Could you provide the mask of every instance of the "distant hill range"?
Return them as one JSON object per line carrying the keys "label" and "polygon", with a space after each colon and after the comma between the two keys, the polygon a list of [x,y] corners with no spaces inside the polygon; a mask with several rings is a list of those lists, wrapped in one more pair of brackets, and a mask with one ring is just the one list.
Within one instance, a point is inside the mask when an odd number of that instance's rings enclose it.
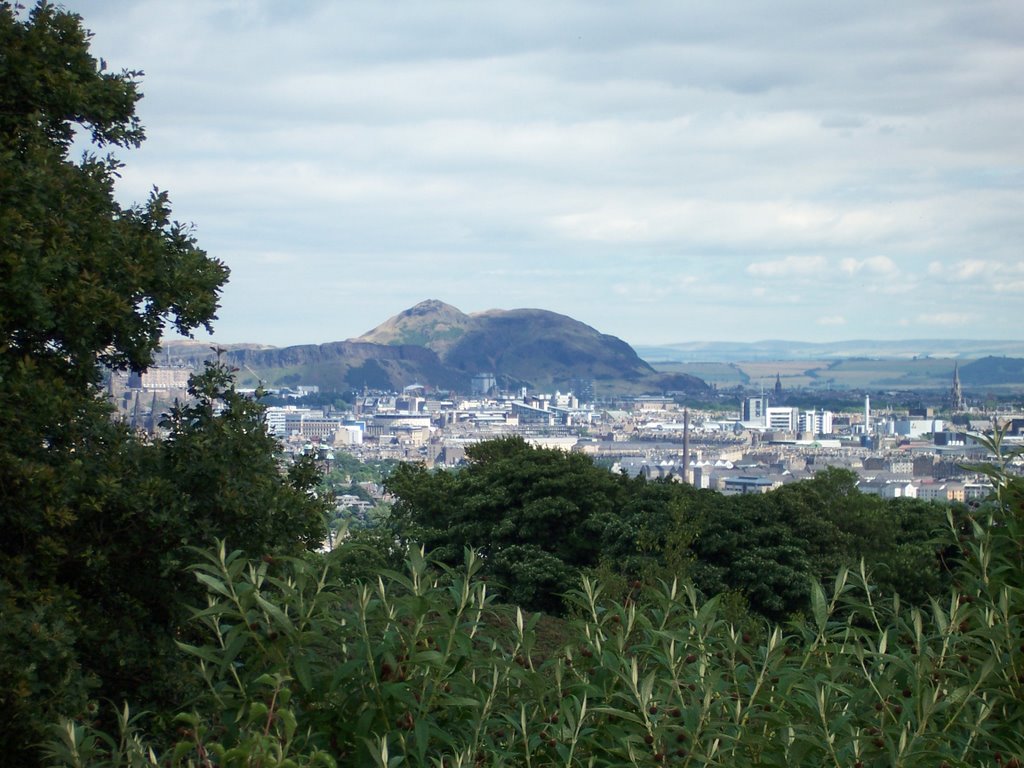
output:
{"label": "distant hill range", "polygon": [[[438,300],[427,300],[395,316],[357,338],[320,345],[305,345],[277,348],[254,345],[225,345],[220,349],[225,361],[239,369],[239,385],[282,386],[304,384],[339,391],[365,387],[396,390],[418,383],[429,388],[468,392],[473,375],[492,374],[503,389],[526,387],[536,390],[572,390],[579,379],[594,381],[598,395],[678,392],[700,394],[708,391],[705,381],[686,373],[658,372],[623,341],[563,315],[539,309],[491,310],[470,315]],[[164,359],[196,363],[216,355],[207,343],[187,341],[167,341],[163,350]]]}
{"label": "distant hill range", "polygon": [[1024,341],[927,339],[890,341],[866,340],[852,340],[822,343],[776,340],[767,340],[755,342],[688,342],[660,345],[639,345],[635,348],[640,356],[653,363],[678,362],[718,362],[808,360],[838,360],[854,358],[885,359],[902,359],[939,358],[964,360],[988,357],[1024,357]]}
{"label": "distant hill range", "polygon": [[988,389],[1010,392],[1024,389],[1024,341],[928,340],[878,341],[858,340],[827,343],[811,343],[787,341],[767,341],[752,343],[720,342],[700,342],[638,347],[638,352],[658,370],[695,375],[719,388],[744,387],[772,387],[777,376],[785,389],[928,390],[947,389],[951,385],[954,366],[958,366],[962,386],[973,390]]}

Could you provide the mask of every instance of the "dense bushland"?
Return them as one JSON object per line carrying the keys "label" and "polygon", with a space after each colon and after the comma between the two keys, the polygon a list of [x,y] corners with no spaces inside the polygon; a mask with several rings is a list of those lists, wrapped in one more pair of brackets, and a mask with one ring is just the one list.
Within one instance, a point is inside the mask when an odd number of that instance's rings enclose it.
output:
{"label": "dense bushland", "polygon": [[[502,598],[533,610],[561,613],[568,609],[561,595],[579,587],[582,574],[595,572],[624,598],[631,582],[687,577],[705,594],[730,593],[758,615],[779,620],[809,609],[809,580],[831,578],[840,567],[867,561],[878,589],[921,605],[950,586],[949,546],[940,546],[933,539],[945,525],[948,506],[911,499],[886,500],[858,492],[855,473],[834,468],[824,469],[811,480],[787,486],[765,495],[729,496],[679,483],[613,475],[586,456],[533,447],[518,437],[481,443],[467,449],[468,466],[457,472],[432,472],[419,465],[401,465],[389,475],[386,485],[397,498],[389,524],[397,538],[424,545],[434,558],[451,566],[459,565],[467,547],[481,553],[484,574],[503,586]],[[958,524],[962,522],[963,509],[954,508]]]}
{"label": "dense bushland", "polygon": [[432,567],[417,550],[410,551],[405,570],[350,585],[329,561],[287,558],[251,562],[225,548],[205,553],[193,570],[207,588],[207,603],[193,613],[202,638],[182,647],[206,680],[206,692],[181,713],[176,741],[151,754],[154,735],[126,711],[121,732],[109,735],[69,721],[49,748],[57,765],[467,766],[472,765],[727,765],[942,766],[1019,765],[1024,752],[1024,526],[1022,482],[997,473],[1001,498],[971,520],[967,535],[950,521],[946,539],[958,549],[957,583],[923,609],[878,594],[866,569],[842,569],[824,586],[811,581],[809,615],[793,622],[736,624],[718,598],[705,599],[686,581],[638,585],[629,601],[608,600],[589,577],[566,597],[570,616],[555,649],[538,652],[537,616],[494,603],[480,556],[468,550],[461,568]]}

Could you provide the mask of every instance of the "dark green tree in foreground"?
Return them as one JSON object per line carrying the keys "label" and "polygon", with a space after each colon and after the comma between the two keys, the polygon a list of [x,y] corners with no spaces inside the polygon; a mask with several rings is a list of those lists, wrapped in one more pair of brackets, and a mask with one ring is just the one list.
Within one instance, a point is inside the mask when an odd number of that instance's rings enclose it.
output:
{"label": "dark green tree in foreground", "polygon": [[119,163],[112,155],[70,158],[75,136],[91,139],[92,152],[135,147],[144,139],[135,111],[138,72],[107,73],[89,52],[89,36],[78,17],[42,3],[26,14],[10,2],[0,2],[0,581],[0,754],[9,764],[32,765],[43,728],[57,715],[86,716],[97,699],[130,697],[142,707],[177,696],[187,680],[178,674],[173,638],[197,589],[193,578],[183,576],[189,545],[207,545],[217,535],[257,557],[282,544],[297,548],[316,540],[323,526],[322,503],[310,496],[317,479],[305,465],[281,475],[256,405],[235,394],[226,370],[214,366],[194,383],[195,403],[177,409],[169,416],[170,440],[151,445],[112,420],[110,407],[98,396],[103,368],[144,370],[168,325],[183,335],[201,326],[209,330],[228,269],[197,247],[189,228],[172,221],[167,195],[155,191],[143,205],[122,208],[113,195]]}
{"label": "dark green tree in foreground", "polygon": [[[863,559],[880,591],[922,605],[948,588],[952,576],[933,538],[946,526],[947,506],[907,499],[886,500],[858,492],[855,473],[830,467],[810,479],[762,495],[728,496],[669,480],[649,482],[608,472],[583,455],[535,448],[517,438],[480,443],[467,450],[469,465],[458,472],[430,472],[424,466],[400,465],[385,483],[397,498],[391,521],[399,538],[425,546],[432,556],[449,565],[461,564],[466,546],[476,549],[482,557],[482,573],[503,588],[502,599],[535,610],[561,614],[565,608],[562,595],[578,586],[583,575],[596,571],[605,585],[625,597],[640,585],[688,577],[705,595],[732,594],[754,614],[777,621],[810,610],[809,580],[830,578],[841,566],[858,567]],[[952,510],[958,520],[964,511]]]}
{"label": "dark green tree in foreground", "polygon": [[468,466],[458,473],[431,473],[420,465],[401,465],[394,470],[384,484],[398,499],[392,511],[392,520],[404,538],[424,545],[434,558],[452,565],[461,564],[467,546],[477,549],[483,558],[483,573],[504,587],[503,599],[531,609],[559,613],[563,610],[562,594],[577,586],[581,569],[597,566],[601,557],[602,535],[620,505],[627,480],[593,464],[587,456],[534,447],[517,437],[479,443],[467,449]]}

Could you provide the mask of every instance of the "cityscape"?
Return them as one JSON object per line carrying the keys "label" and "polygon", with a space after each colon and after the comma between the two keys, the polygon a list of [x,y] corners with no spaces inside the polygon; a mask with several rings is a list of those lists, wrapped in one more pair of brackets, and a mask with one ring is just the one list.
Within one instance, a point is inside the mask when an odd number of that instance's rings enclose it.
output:
{"label": "cityscape", "polygon": [[[455,468],[465,463],[466,447],[481,441],[517,436],[536,446],[582,453],[611,470],[651,480],[668,479],[727,494],[762,493],[812,477],[826,466],[854,471],[861,493],[947,502],[979,501],[990,495],[993,487],[983,474],[966,468],[989,458],[989,450],[978,438],[999,429],[1007,447],[1024,445],[1024,413],[1008,405],[991,411],[968,405],[959,378],[958,362],[950,365],[950,387],[945,393],[929,393],[932,402],[915,408],[872,407],[870,394],[864,394],[862,408],[835,411],[786,405],[791,398],[778,376],[770,391],[723,402],[720,407],[688,407],[684,397],[642,395],[595,398],[596,382],[580,379],[570,392],[500,392],[494,372],[473,375],[470,392],[437,394],[416,383],[396,392],[361,390],[346,394],[353,402],[346,408],[297,404],[322,395],[318,386],[301,385],[266,392],[277,404],[265,407],[267,430],[280,440],[283,456],[313,455],[328,472],[343,453],[365,463],[418,462],[431,469]],[[119,413],[137,429],[159,434],[159,404],[185,397],[190,368],[154,367],[137,376],[111,377],[109,395],[119,403]],[[343,494],[338,506],[367,507],[368,501]],[[378,501],[385,495],[378,482],[366,482],[365,490]]]}
{"label": "cityscape", "polygon": [[1024,347],[1016,320],[1024,307],[1021,96],[1024,17],[1014,4],[911,0],[901,4],[602,3],[157,2],[153,0],[0,1],[0,704],[0,765],[24,768],[407,767],[917,766],[1024,766]]}

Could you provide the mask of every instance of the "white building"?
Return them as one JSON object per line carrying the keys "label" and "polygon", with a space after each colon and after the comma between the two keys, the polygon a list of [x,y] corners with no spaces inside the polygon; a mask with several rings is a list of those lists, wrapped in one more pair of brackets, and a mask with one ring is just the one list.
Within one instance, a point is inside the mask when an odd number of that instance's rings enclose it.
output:
{"label": "white building", "polygon": [[887,434],[915,438],[928,434],[935,434],[944,430],[944,422],[940,419],[921,419],[900,418],[888,420],[885,430]]}
{"label": "white building", "polygon": [[825,435],[832,434],[833,430],[833,413],[830,411],[822,410],[820,411],[806,411],[801,414],[801,431],[811,433],[815,435]]}
{"label": "white building", "polygon": [[916,498],[918,489],[913,483],[900,481],[888,481],[880,479],[869,481],[863,481],[857,484],[858,489],[861,493],[880,496],[887,499],[896,498]]}
{"label": "white building", "polygon": [[170,368],[152,367],[142,372],[140,379],[141,387],[147,391],[158,390],[181,389],[187,388],[190,376],[196,371],[189,368]]}
{"label": "white building", "polygon": [[[312,417],[323,418],[323,411],[306,408],[300,408],[296,406],[270,406],[265,409],[264,417],[270,433],[282,437],[289,435],[288,421],[294,424],[301,423],[302,417]],[[294,431],[299,431],[296,426]]]}
{"label": "white building", "polygon": [[333,434],[333,445],[340,447],[363,445],[363,431],[359,426],[342,424],[337,429]]}
{"label": "white building", "polygon": [[774,406],[766,408],[766,414],[767,426],[769,430],[778,431],[794,432],[798,431],[800,415],[799,409],[795,408]]}

